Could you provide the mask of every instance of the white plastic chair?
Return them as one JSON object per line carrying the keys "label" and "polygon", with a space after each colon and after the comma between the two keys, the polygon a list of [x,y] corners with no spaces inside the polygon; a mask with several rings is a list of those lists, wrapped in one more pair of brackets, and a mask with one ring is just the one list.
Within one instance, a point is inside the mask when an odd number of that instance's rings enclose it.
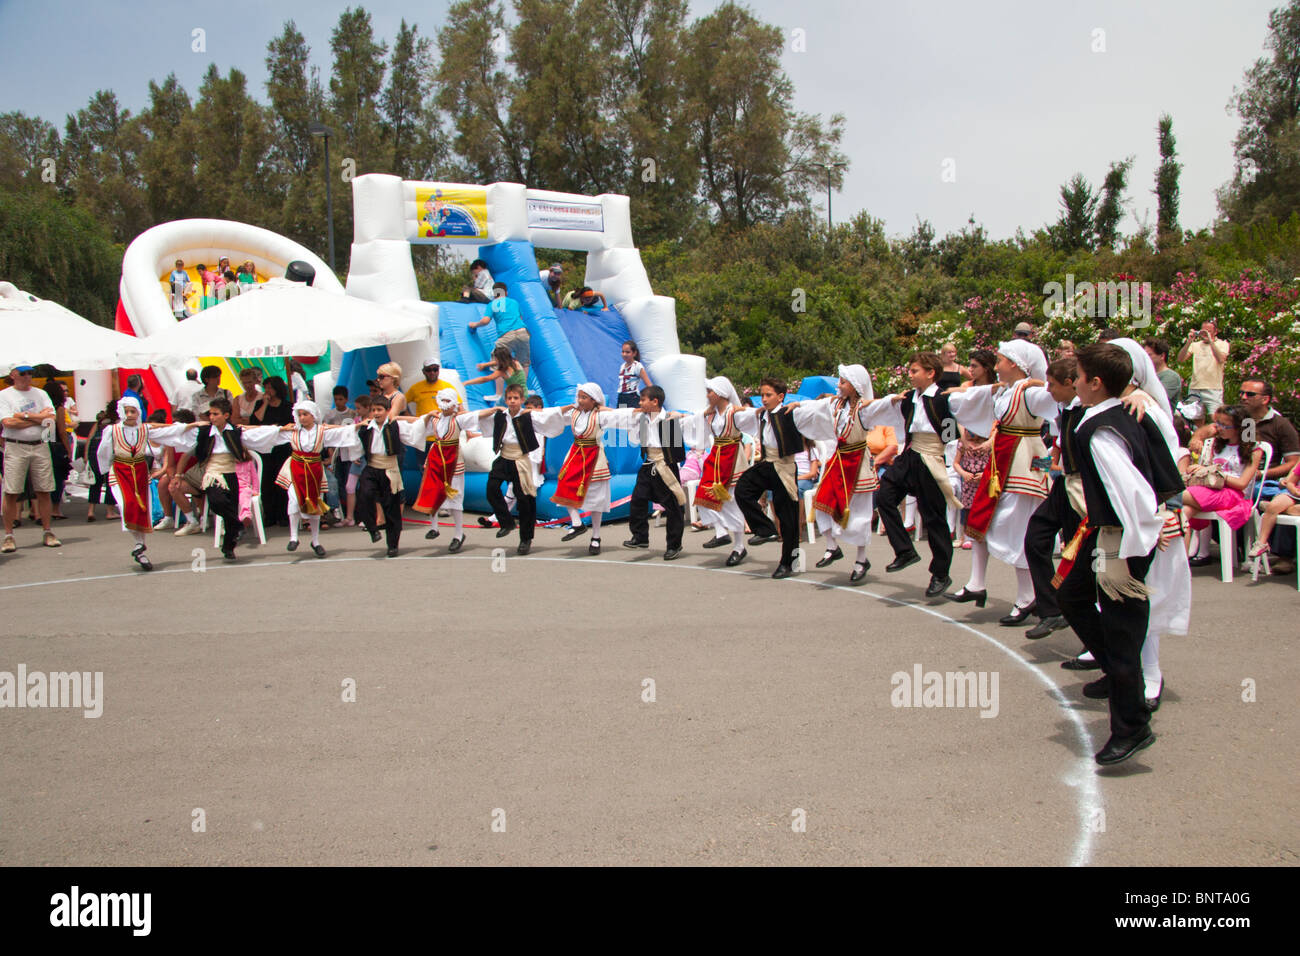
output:
{"label": "white plastic chair", "polygon": [[[1186,512],[1187,517],[1216,522],[1219,530],[1219,543],[1221,562],[1221,582],[1232,583],[1234,575],[1235,549],[1235,539],[1234,532],[1223,517],[1217,512],[1202,512],[1194,510]],[[1262,476],[1269,470],[1273,450],[1270,442],[1260,441],[1257,446],[1265,453],[1259,473],[1260,479],[1251,502],[1251,517],[1245,527],[1253,527],[1257,529],[1258,515],[1257,510],[1263,486]],[[1212,456],[1212,443],[1208,438],[1202,450],[1202,462],[1207,464]],[[1253,536],[1249,536],[1244,540],[1253,541]],[[1242,567],[1247,567],[1248,560],[1243,562]]]}
{"label": "white plastic chair", "polygon": [[[1300,541],[1300,515],[1293,515],[1283,514],[1276,518],[1277,524],[1296,528],[1297,540]],[[1297,590],[1300,591],[1300,559],[1296,560]],[[1263,563],[1267,573],[1271,573],[1268,563],[1268,555],[1267,552],[1262,556]]]}
{"label": "white plastic chair", "polygon": [[[253,450],[248,453],[255,466],[255,473],[251,490],[252,494],[250,504],[252,516],[257,532],[260,544],[266,545],[261,499],[262,461],[261,455]],[[214,538],[214,548],[219,548],[223,535],[223,518],[219,515],[213,514]],[[205,508],[205,522],[210,509]],[[234,490],[238,497],[238,488]]]}
{"label": "white plastic chair", "polygon": [[810,544],[815,541],[816,533],[815,510],[813,506],[813,502],[816,489],[814,488],[808,490],[803,493],[803,502],[808,543]]}
{"label": "white plastic chair", "polygon": [[698,521],[698,513],[695,504],[695,499],[697,490],[700,483],[699,479],[693,479],[684,483],[684,488],[687,497],[688,517],[688,523],[693,524]]}

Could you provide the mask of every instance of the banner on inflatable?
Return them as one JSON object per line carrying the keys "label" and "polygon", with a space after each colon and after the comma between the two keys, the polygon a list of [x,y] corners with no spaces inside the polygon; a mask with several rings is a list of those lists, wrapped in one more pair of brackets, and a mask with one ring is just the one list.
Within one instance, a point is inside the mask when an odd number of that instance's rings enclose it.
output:
{"label": "banner on inflatable", "polygon": [[529,228],[541,228],[603,232],[603,206],[597,203],[560,202],[529,198],[527,202],[527,220]]}
{"label": "banner on inflatable", "polygon": [[483,240],[488,238],[488,225],[486,187],[473,186],[431,186],[416,188],[417,241],[432,242],[448,237]]}

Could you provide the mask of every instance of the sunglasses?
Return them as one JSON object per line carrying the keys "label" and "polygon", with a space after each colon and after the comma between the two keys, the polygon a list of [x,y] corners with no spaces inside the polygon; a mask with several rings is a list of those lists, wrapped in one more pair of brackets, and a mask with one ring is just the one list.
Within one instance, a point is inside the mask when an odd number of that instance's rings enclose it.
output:
{"label": "sunglasses", "polygon": [[1239,396],[1243,398],[1251,398],[1259,396],[1263,394],[1262,392],[1243,390],[1239,391]]}
{"label": "sunglasses", "polygon": [[1226,424],[1215,422],[1215,427],[1221,430],[1238,430],[1237,426],[1230,424]]}

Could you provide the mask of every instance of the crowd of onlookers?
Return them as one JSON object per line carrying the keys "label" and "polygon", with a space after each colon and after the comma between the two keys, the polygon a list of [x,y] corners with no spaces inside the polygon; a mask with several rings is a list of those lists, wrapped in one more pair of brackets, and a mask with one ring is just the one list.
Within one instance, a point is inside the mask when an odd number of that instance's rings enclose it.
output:
{"label": "crowd of onlookers", "polygon": [[229,300],[257,283],[255,263],[250,258],[233,269],[229,257],[221,256],[215,269],[204,263],[195,264],[195,273],[198,279],[198,288],[191,278],[182,259],[177,259],[167,280],[171,307],[174,316],[180,321],[200,311]]}

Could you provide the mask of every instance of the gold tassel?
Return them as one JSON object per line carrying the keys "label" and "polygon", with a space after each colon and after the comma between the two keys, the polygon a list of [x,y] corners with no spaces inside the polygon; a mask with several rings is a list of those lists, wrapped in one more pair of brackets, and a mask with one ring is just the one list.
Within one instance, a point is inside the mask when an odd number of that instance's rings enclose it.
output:
{"label": "gold tassel", "polygon": [[838,523],[840,524],[841,528],[847,528],[850,518],[850,509],[846,507],[843,512],[841,517]]}
{"label": "gold tassel", "polygon": [[992,497],[1000,496],[1001,486],[998,475],[995,461],[991,459],[990,466],[990,479],[987,488],[988,494]]}
{"label": "gold tassel", "polygon": [[720,502],[725,502],[730,501],[732,497],[723,483],[716,483],[711,486],[710,492],[714,499]]}

